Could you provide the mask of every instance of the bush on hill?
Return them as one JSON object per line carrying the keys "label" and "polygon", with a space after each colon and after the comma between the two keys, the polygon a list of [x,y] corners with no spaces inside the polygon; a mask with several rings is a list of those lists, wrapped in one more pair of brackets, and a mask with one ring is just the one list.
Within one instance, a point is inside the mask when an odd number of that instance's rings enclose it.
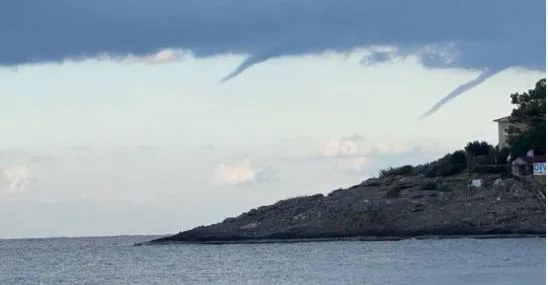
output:
{"label": "bush on hill", "polygon": [[384,177],[402,175],[408,175],[413,173],[414,169],[415,168],[411,165],[404,165],[406,166],[396,167],[392,167],[385,169],[381,170],[379,173],[379,177]]}
{"label": "bush on hill", "polygon": [[478,165],[473,168],[471,172],[475,173],[486,174],[501,174],[505,173],[509,170],[508,169],[506,165]]}
{"label": "bush on hill", "polygon": [[[459,150],[449,153],[435,161],[415,166],[407,165],[399,167],[392,167],[379,171],[379,178],[400,175],[423,175],[427,177],[446,177],[460,174],[468,168],[468,156],[466,150]],[[468,150],[472,159],[472,172],[486,174],[491,173],[496,174],[506,172],[506,166],[494,165],[498,158],[508,154],[508,149],[504,149],[500,152],[497,152],[496,148],[485,142],[472,142],[467,144]]]}
{"label": "bush on hill", "polygon": [[472,141],[474,142],[469,142],[465,147],[465,152],[470,154],[474,156],[478,156],[487,155],[491,154],[495,147],[491,145],[485,141]]}

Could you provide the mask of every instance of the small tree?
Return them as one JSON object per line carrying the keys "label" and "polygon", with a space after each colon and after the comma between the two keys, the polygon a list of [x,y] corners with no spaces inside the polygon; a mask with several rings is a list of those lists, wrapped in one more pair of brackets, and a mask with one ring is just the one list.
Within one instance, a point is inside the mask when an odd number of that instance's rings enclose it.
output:
{"label": "small tree", "polygon": [[458,150],[448,155],[447,159],[449,164],[456,164],[467,163],[467,159],[466,152],[462,150]]}
{"label": "small tree", "polygon": [[475,142],[470,142],[466,145],[465,150],[468,153],[474,156],[489,155],[494,152],[494,147],[488,143],[484,141],[473,141]]}
{"label": "small tree", "polygon": [[546,121],[546,79],[542,78],[536,83],[534,88],[520,94],[518,93],[511,94],[511,103],[516,105],[511,114],[511,120],[517,122],[524,123],[530,126],[538,125]]}
{"label": "small tree", "polygon": [[501,149],[497,149],[496,158],[498,164],[505,164],[507,163],[507,159],[510,154],[510,148],[506,147],[505,147]]}
{"label": "small tree", "polygon": [[546,79],[544,78],[536,83],[535,88],[521,94],[517,93],[511,94],[511,103],[516,106],[513,110],[510,117],[510,122],[524,127],[518,127],[512,126],[508,128],[509,140],[511,146],[510,150],[513,158],[524,154],[531,149],[538,153],[545,153],[546,139]]}

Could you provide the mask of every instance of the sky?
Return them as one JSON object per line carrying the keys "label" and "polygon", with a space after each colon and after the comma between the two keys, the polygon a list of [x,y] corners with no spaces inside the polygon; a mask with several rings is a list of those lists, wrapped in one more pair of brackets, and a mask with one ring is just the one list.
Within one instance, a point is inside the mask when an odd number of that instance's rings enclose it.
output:
{"label": "sky", "polygon": [[386,167],[427,162],[465,145],[470,140],[483,140],[497,144],[497,126],[492,120],[511,113],[510,94],[533,88],[536,81],[545,75],[545,1],[482,1],[421,1],[283,0],[257,1],[244,0],[206,1],[141,0],[53,1],[23,0],[0,4],[0,34],[5,35],[0,43],[0,214],[0,238],[145,234],[168,234],[219,221],[257,207],[291,197],[332,191],[359,183]]}

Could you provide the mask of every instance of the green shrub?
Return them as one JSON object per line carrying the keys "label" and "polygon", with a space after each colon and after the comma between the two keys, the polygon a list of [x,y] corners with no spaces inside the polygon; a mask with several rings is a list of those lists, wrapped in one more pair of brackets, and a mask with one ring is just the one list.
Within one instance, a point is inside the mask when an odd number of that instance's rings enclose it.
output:
{"label": "green shrub", "polygon": [[507,158],[510,154],[510,148],[506,147],[503,148],[497,151],[497,163],[499,164],[503,164],[507,163]]}
{"label": "green shrub", "polygon": [[438,172],[440,167],[437,165],[435,165],[425,170],[425,172],[423,174],[427,177],[434,177],[438,176]]}
{"label": "green shrub", "polygon": [[421,186],[421,190],[436,190],[438,188],[438,184],[434,182],[428,182],[426,183]]}
{"label": "green shrub", "polygon": [[[493,146],[485,142],[474,141],[467,144],[466,150],[458,150],[447,154],[435,161],[415,166],[407,165],[399,167],[383,169],[379,173],[379,177],[384,177],[402,175],[408,175],[412,174],[417,175],[424,175],[427,177],[446,177],[459,174],[468,168],[468,159],[467,150],[472,157],[472,165],[493,164],[496,157],[507,153],[508,149],[502,151],[505,153],[497,152]],[[488,171],[486,172],[477,172],[480,173],[504,173],[499,169],[496,170],[492,169],[485,170],[481,169],[477,171]]]}
{"label": "green shrub", "polygon": [[474,173],[487,174],[500,174],[505,173],[508,171],[506,165],[477,165],[470,171]]}
{"label": "green shrub", "polygon": [[389,169],[384,169],[379,172],[379,177],[384,177],[402,175],[408,175],[413,173],[415,168],[411,165],[406,165],[404,166],[398,167],[392,168],[394,167],[387,168]]}
{"label": "green shrub", "polygon": [[436,190],[442,192],[450,192],[454,190],[452,189],[448,186],[448,185],[444,184],[440,185]]}
{"label": "green shrub", "polygon": [[417,174],[422,174],[428,177],[450,176],[453,175],[458,174],[465,170],[467,165],[467,154],[463,150],[459,150],[452,153],[448,153],[441,158],[433,162],[421,165],[415,167]]}
{"label": "green shrub", "polygon": [[435,167],[435,162],[429,162],[431,163],[427,163],[419,165],[414,167],[414,172],[415,174],[419,174],[426,175],[431,169]]}
{"label": "green shrub", "polygon": [[475,165],[483,165],[494,164],[495,162],[495,156],[494,154],[492,155],[481,155],[473,158],[473,160],[471,164],[472,166]]}
{"label": "green shrub", "polygon": [[462,150],[460,150],[453,152],[454,153],[448,155],[448,163],[453,164],[462,164],[460,163],[466,164],[467,162],[467,157],[466,152]]}
{"label": "green shrub", "polygon": [[466,145],[465,150],[468,153],[474,156],[485,155],[489,155],[492,150],[494,147],[488,143],[484,141],[473,141],[475,142],[470,142]]}
{"label": "green shrub", "polygon": [[458,163],[456,164],[440,164],[433,167],[427,172],[426,171],[425,176],[430,177],[445,177],[454,175],[462,173],[466,168],[466,164],[464,163]]}
{"label": "green shrub", "polygon": [[440,176],[445,177],[454,175],[459,174],[465,170],[466,168],[466,164],[464,163],[458,163],[456,164],[448,164],[440,166],[440,167],[437,174]]}

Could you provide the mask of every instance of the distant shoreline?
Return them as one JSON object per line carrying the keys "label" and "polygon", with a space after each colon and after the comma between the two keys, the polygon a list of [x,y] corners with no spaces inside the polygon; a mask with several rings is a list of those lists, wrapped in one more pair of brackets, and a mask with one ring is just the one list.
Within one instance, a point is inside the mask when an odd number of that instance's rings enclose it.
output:
{"label": "distant shoreline", "polygon": [[435,240],[458,239],[512,239],[535,238],[545,238],[545,233],[540,233],[536,234],[491,234],[469,235],[433,235],[411,236],[384,236],[386,237],[372,236],[342,237],[338,238],[309,238],[287,239],[257,239],[237,240],[187,241],[179,240],[151,241],[134,244],[134,246],[157,245],[164,245],[195,244],[207,245],[240,244],[273,244],[296,243],[309,243],[326,242],[347,241],[364,242],[391,241],[414,240]]}

